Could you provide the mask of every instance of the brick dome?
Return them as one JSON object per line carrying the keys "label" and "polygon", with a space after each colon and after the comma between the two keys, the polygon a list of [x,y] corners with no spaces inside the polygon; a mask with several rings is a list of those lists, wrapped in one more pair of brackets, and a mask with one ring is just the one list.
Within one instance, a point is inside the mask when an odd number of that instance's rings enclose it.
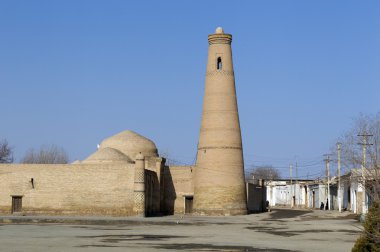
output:
{"label": "brick dome", "polygon": [[100,148],[81,163],[92,163],[90,164],[99,163],[112,163],[121,162],[132,163],[133,161],[127,156],[121,152],[117,150],[112,148],[107,147],[105,148]]}
{"label": "brick dome", "polygon": [[136,155],[140,153],[146,157],[158,157],[158,152],[155,143],[149,139],[144,137],[140,135],[135,132],[128,130],[122,132],[112,136],[102,141],[100,145],[99,149],[110,148],[116,149],[125,155],[130,159],[135,160]]}

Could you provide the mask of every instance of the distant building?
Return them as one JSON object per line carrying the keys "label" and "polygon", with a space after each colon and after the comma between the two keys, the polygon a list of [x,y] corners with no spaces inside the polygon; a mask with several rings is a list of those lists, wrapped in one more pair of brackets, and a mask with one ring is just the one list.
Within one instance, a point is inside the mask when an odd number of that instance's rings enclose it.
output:
{"label": "distant building", "polygon": [[271,207],[279,206],[296,207],[310,207],[310,198],[313,194],[310,195],[310,188],[307,186],[314,181],[312,180],[299,180],[281,179],[276,180],[269,180],[265,182],[267,193],[266,191],[267,199]]}
{"label": "distant building", "polygon": [[[282,180],[265,181],[266,191],[266,196],[270,206],[272,207],[279,206],[303,208],[316,209],[320,209],[322,204],[325,210],[328,197],[328,186],[326,180],[298,180],[280,179]],[[371,204],[371,199],[369,190],[370,186],[368,185],[371,181],[372,177],[367,175],[366,180],[367,185],[366,188],[365,199],[363,199],[363,181],[361,169],[353,169],[341,177],[341,184],[340,188],[341,192],[341,207],[342,211],[350,211],[357,214],[366,213]],[[333,176],[330,180],[330,210],[339,210],[338,189],[338,178]]]}

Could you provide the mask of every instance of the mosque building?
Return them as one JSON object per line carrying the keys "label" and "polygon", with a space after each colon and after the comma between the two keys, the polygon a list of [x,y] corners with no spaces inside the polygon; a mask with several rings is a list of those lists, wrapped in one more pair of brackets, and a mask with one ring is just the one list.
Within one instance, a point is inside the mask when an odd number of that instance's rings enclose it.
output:
{"label": "mosque building", "polygon": [[84,160],[68,164],[0,164],[0,213],[31,215],[43,214],[52,215],[75,215],[146,216],[190,213],[202,215],[238,215],[247,213],[247,196],[244,178],[244,168],[242,144],[235,86],[231,47],[232,35],[224,33],[223,29],[218,27],[215,33],[208,36],[209,45],[202,116],[196,162],[195,166],[167,166],[165,158],[159,157],[157,148],[154,142],[132,131],[127,130],[103,140],[96,151]]}

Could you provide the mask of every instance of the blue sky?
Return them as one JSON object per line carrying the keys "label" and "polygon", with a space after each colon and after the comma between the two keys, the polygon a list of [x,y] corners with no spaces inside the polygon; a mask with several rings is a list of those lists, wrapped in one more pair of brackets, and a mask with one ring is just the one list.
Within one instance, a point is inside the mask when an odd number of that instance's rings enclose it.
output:
{"label": "blue sky", "polygon": [[161,152],[169,153],[172,158],[187,164],[194,162],[199,132],[208,44],[207,36],[220,26],[233,35],[233,56],[246,168],[252,165],[273,164],[287,177],[289,163],[299,163],[299,176],[321,175],[324,168],[322,155],[327,152],[341,134],[351,127],[353,118],[360,113],[375,114],[380,110],[380,1],[155,1],[92,1],[0,1],[0,74],[1,100],[0,138],[6,138],[14,148],[17,161],[29,148],[49,144],[56,144],[66,149],[72,160],[83,159],[96,150],[96,146],[102,139],[126,129],[131,129],[153,140]]}

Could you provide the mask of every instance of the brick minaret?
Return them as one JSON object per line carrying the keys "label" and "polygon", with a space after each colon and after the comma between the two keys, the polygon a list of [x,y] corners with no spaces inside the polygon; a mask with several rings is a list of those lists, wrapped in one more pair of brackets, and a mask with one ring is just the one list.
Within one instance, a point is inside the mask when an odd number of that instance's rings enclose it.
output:
{"label": "brick minaret", "polygon": [[246,195],[244,177],[244,167],[241,135],[236,95],[234,74],[231,47],[232,35],[228,34],[224,34],[223,29],[219,27],[214,34],[208,36],[209,47],[208,52],[208,61],[206,74],[204,99],[195,173],[194,196],[194,212],[198,214],[215,215],[235,215],[247,213]]}

